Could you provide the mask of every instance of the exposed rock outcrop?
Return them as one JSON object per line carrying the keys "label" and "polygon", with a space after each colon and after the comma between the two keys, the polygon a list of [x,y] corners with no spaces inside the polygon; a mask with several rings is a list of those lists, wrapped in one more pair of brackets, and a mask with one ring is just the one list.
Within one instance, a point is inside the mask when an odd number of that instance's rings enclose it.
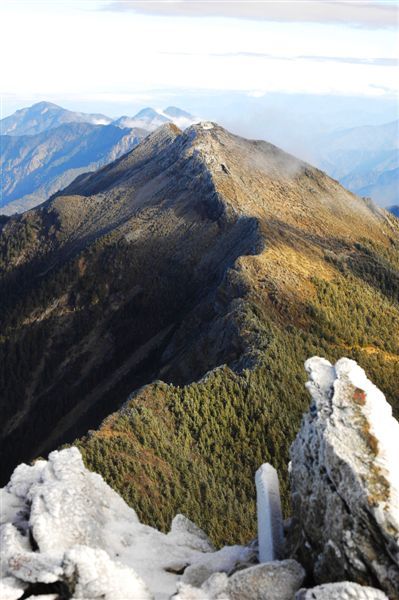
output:
{"label": "exposed rock outcrop", "polygon": [[227,596],[232,600],[278,600],[291,600],[293,596],[302,584],[305,577],[305,572],[301,565],[294,560],[286,560],[282,561],[275,561],[257,565],[236,573],[229,579],[227,587]]}
{"label": "exposed rock outcrop", "polygon": [[289,538],[291,552],[305,567],[317,583],[348,580],[382,588],[391,599],[399,599],[399,424],[392,416],[391,408],[384,396],[367,378],[364,372],[353,360],[341,359],[333,367],[326,359],[312,358],[304,364],[311,378],[307,386],[312,396],[312,404],[302,423],[302,427],[291,449],[291,465],[293,520]]}

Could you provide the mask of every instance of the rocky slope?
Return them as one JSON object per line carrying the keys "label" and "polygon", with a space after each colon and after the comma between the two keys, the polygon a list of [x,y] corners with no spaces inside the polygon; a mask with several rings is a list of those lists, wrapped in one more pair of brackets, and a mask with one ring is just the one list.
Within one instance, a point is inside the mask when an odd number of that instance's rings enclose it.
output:
{"label": "rocky slope", "polygon": [[[307,386],[312,396],[312,404],[293,445],[291,470],[293,520],[287,524],[288,542],[282,549],[282,560],[261,561],[262,537],[246,546],[226,546],[216,551],[206,534],[181,514],[176,516],[166,534],[139,522],[137,515],[98,475],[87,470],[76,447],[51,453],[47,461],[39,460],[33,466],[21,465],[15,470],[7,486],[0,491],[0,524],[1,556],[0,591],[4,600],[39,597],[52,599],[160,600],[172,597],[181,600],[325,600],[397,600],[399,596],[399,484],[397,462],[399,438],[399,424],[391,415],[391,410],[383,395],[367,378],[363,370],[351,360],[341,358],[334,367],[324,359],[314,357],[305,363],[311,379]],[[268,521],[273,529],[279,511],[259,501],[258,521]],[[262,480],[274,496],[278,492],[278,485],[267,476]],[[286,556],[294,549],[297,558],[302,558],[306,571],[300,563]],[[260,536],[268,537],[268,530],[259,528]],[[271,465],[264,465],[260,471],[270,473]],[[326,584],[310,587],[321,578]],[[300,588],[305,580],[310,589]],[[292,545],[292,535],[300,534]],[[377,587],[358,585],[372,583]]]}
{"label": "rocky slope", "polygon": [[[4,389],[1,407],[2,476],[5,481],[15,464],[46,452],[87,432],[130,398],[122,410],[109,417],[97,432],[78,442],[87,464],[97,469],[136,508],[141,519],[166,529],[178,506],[202,526],[207,522],[214,541],[246,540],[252,535],[254,503],[252,474],[265,459],[285,471],[289,447],[307,399],[302,390],[302,360],[315,351],[334,358],[342,353],[359,358],[398,409],[397,382],[399,315],[399,226],[396,218],[346,191],[323,173],[264,142],[249,141],[236,137],[214,124],[204,123],[182,131],[170,124],[153,133],[127,155],[93,174],[82,175],[65,190],[35,210],[1,222],[1,311],[0,380]],[[287,489],[283,479],[283,505],[287,508]],[[217,491],[224,480],[226,491],[221,496]],[[222,512],[227,516],[222,523],[216,516]],[[158,481],[163,480],[162,503]],[[239,459],[241,469],[230,468]],[[249,510],[240,510],[244,499]],[[131,483],[136,473],[139,485]]]}
{"label": "rocky slope", "polygon": [[139,129],[121,129],[112,125],[105,126],[73,122],[49,129],[35,135],[9,135],[0,137],[1,148],[0,167],[2,171],[2,193],[0,211],[4,214],[11,214],[21,212],[39,204],[74,180],[79,174],[89,171],[93,171],[125,154],[140,142],[147,133]]}

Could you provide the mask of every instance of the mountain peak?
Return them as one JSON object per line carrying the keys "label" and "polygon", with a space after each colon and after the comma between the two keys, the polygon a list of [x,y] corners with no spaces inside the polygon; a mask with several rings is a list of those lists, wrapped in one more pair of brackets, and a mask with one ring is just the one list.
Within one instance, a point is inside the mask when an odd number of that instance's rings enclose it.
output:
{"label": "mountain peak", "polygon": [[[375,213],[362,199],[351,194],[322,172],[271,144],[263,141],[249,140],[233,134],[214,122],[202,121],[182,130],[172,123],[168,122],[150,134],[137,147],[117,161],[94,173],[87,173],[57,195],[91,195],[126,186],[127,181],[136,189],[136,179],[144,180],[143,165],[146,172],[145,178],[151,180],[152,195],[148,194],[148,201],[157,202],[154,181],[169,181],[172,188],[176,187],[175,177],[211,187],[219,198],[223,198],[223,206],[238,213],[261,219],[268,218],[279,218],[306,229],[309,225],[304,222],[298,225],[298,212],[312,216],[316,235],[330,235],[333,230],[336,235],[353,238],[352,220],[361,218],[364,235],[369,231]],[[292,196],[295,186],[300,190],[301,203]],[[221,214],[221,205],[218,210],[212,201],[212,209],[209,214]],[[275,193],[276,186],[285,190],[283,195]],[[324,202],[315,201],[315,197],[322,197]]]}
{"label": "mountain peak", "polygon": [[193,119],[193,116],[189,113],[177,107],[173,106],[170,106],[163,110],[164,114],[165,114],[173,118],[182,118]]}
{"label": "mountain peak", "polygon": [[134,119],[150,119],[157,118],[167,122],[168,119],[160,113],[154,109],[150,107],[146,107],[146,108],[140,110],[134,117]]}
{"label": "mountain peak", "polygon": [[114,121],[114,124],[120,127],[140,128],[151,131],[164,124],[169,122],[173,123],[182,129],[185,129],[196,121],[194,117],[185,111],[176,107],[169,107],[163,111],[150,107],[146,107],[141,110],[132,117],[124,116]]}
{"label": "mountain peak", "polygon": [[66,110],[56,104],[46,101],[41,101],[39,102],[34,104],[27,108],[21,110],[31,111],[36,110],[49,109]]}
{"label": "mountain peak", "polygon": [[65,123],[77,122],[104,125],[110,124],[112,120],[107,116],[100,114],[88,114],[69,110],[47,101],[42,101],[17,111],[13,114],[0,120],[2,134],[15,136],[26,135],[34,135],[47,130],[53,129]]}

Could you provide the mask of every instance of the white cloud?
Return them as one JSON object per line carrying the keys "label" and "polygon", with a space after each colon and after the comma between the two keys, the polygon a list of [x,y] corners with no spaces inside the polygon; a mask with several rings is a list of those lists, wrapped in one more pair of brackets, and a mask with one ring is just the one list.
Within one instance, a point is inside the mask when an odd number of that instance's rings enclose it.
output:
{"label": "white cloud", "polygon": [[[217,91],[235,90],[262,95],[274,91],[328,94],[369,95],[398,92],[396,32],[386,29],[368,29],[330,24],[286,22],[209,17],[199,18],[153,16],[132,11],[102,11],[104,3],[94,2],[7,1],[1,0],[0,13],[3,27],[0,39],[0,52],[3,57],[1,82],[3,99],[8,94],[21,97],[56,98],[62,104],[62,98],[112,102],[126,105],[126,102],[150,104],[153,90],[170,93],[174,90]],[[234,10],[241,10],[246,2],[234,3]]]}
{"label": "white cloud", "polygon": [[146,0],[116,0],[104,4],[103,9],[113,11],[124,11],[132,10],[139,13],[155,15],[195,17],[223,17],[243,19],[294,22],[336,23],[373,28],[395,27],[398,22],[398,6],[396,1],[391,2],[360,0],[269,0]]}

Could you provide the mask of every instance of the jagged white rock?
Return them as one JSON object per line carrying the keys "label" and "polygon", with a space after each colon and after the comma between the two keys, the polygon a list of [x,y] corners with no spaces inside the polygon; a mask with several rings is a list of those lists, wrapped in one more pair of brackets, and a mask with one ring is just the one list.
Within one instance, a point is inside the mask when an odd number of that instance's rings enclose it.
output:
{"label": "jagged white rock", "polygon": [[228,578],[226,573],[218,573],[213,574],[198,588],[183,582],[178,584],[178,593],[174,596],[173,600],[230,600],[226,590],[228,583]]}
{"label": "jagged white rock", "polygon": [[74,589],[73,600],[80,600],[95,599],[110,600],[120,599],[127,600],[151,600],[153,597],[142,579],[136,575],[132,569],[110,559],[108,554],[103,550],[81,546],[76,546],[66,552],[63,562],[64,576],[68,579],[76,578],[77,582]]}
{"label": "jagged white rock", "polygon": [[169,540],[172,540],[174,544],[180,544],[188,546],[195,550],[203,552],[213,552],[215,549],[208,537],[202,530],[186,517],[182,514],[178,514],[173,518],[170,531],[167,535]]}
{"label": "jagged white rock", "polygon": [[205,554],[191,565],[186,568],[182,577],[183,582],[199,587],[215,572],[223,572],[229,574],[233,573],[238,568],[248,566],[256,560],[256,553],[252,548],[239,546],[227,546],[216,552]]}
{"label": "jagged white rock", "polygon": [[[208,572],[227,570],[237,563],[246,561],[253,551],[239,545],[216,553],[206,535],[188,519],[179,514],[173,521],[171,531],[165,534],[140,523],[134,510],[96,474],[88,471],[84,466],[79,452],[75,447],[50,453],[48,461],[38,461],[34,466],[21,465],[15,470],[8,485],[1,492],[5,502],[0,508],[2,572],[3,586],[10,587],[10,581],[23,583],[22,590],[30,583],[40,582],[49,584],[59,580],[69,584],[75,598],[95,598],[104,596],[113,600],[126,600],[131,597],[165,599],[175,593],[180,571],[191,564],[210,565]],[[127,596],[127,589],[136,590],[136,595]],[[32,539],[38,548],[31,546]]]}
{"label": "jagged white rock", "polygon": [[390,598],[399,599],[399,424],[392,416],[392,410],[381,391],[368,380],[363,370],[353,360],[341,359],[333,367],[327,360],[315,357],[304,363],[309,375],[308,387],[313,401],[309,412],[304,418],[301,429],[291,449],[291,479],[293,518],[289,539],[291,551],[313,575],[316,582],[350,580],[373,585],[377,582]]}
{"label": "jagged white rock", "polygon": [[255,478],[257,497],[257,514],[258,530],[259,560],[261,563],[276,560],[282,558],[284,541],[283,532],[283,522],[280,497],[278,476],[277,472],[272,465],[266,463],[261,466],[256,473]]}
{"label": "jagged white rock", "polygon": [[[32,594],[32,598],[53,599],[54,594],[34,596],[32,585],[65,586],[73,600],[93,599],[114,600],[165,600],[177,592],[178,600],[243,600],[292,598],[304,578],[304,569],[294,560],[268,562],[250,566],[256,559],[254,546],[230,546],[216,552],[205,534],[182,514],[176,516],[167,535],[139,522],[136,514],[98,475],[87,471],[77,448],[50,453],[48,461],[37,461],[34,466],[21,465],[15,470],[8,485],[0,493],[0,599],[13,600]],[[342,358],[334,367],[324,359],[312,358],[305,364],[311,378],[308,385],[314,401],[291,450],[292,466],[291,470],[294,518],[289,533],[289,543],[294,555],[307,566],[317,581],[344,579],[378,582],[392,600],[399,599],[399,486],[397,458],[399,454],[399,428],[383,395],[366,377],[363,370],[350,360]],[[265,544],[263,559],[282,542],[280,507],[272,504],[278,497],[278,478],[270,465],[264,465],[257,473],[259,512],[264,521],[259,530]],[[331,600],[346,597],[361,600],[385,600],[384,592],[346,582],[299,591],[298,599],[316,598]]]}

